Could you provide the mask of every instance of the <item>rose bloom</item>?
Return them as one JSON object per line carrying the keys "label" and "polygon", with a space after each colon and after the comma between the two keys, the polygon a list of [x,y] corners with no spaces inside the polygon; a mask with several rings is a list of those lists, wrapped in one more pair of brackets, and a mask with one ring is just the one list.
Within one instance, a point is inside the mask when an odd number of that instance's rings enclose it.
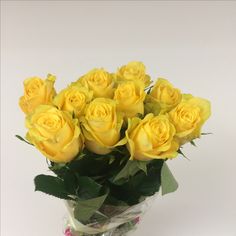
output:
{"label": "rose bloom", "polygon": [[115,146],[123,145],[126,143],[126,139],[124,138],[120,141],[120,132],[122,125],[123,121],[122,114],[117,111],[116,106],[116,102],[110,99],[102,98],[96,98],[86,107],[85,111],[85,115],[81,118],[82,128],[83,133],[85,137],[85,142],[86,148],[95,153],[100,154],[106,154],[112,151]]}
{"label": "rose bloom", "polygon": [[63,90],[57,95],[55,97],[53,101],[53,104],[57,106],[60,110],[67,111],[73,114],[77,117],[78,117],[83,114],[84,109],[87,103],[91,101],[93,96],[93,92],[89,90],[85,87],[73,85]]}
{"label": "rose bloom", "polygon": [[67,112],[60,111],[56,107],[48,105],[41,105],[36,108],[34,112],[26,117],[26,127],[28,128],[27,139],[31,143],[44,155],[51,161],[61,163],[65,163],[71,161],[82,150],[83,146],[83,137],[79,128],[77,119],[73,119],[71,115]]}
{"label": "rose bloom", "polygon": [[153,103],[153,108],[155,108],[155,105],[159,110],[159,114],[161,114],[165,113],[169,111],[179,104],[181,102],[182,96],[180,90],[174,87],[173,86],[168,80],[161,78],[159,78],[155,84],[149,95],[147,100],[149,103]]}
{"label": "rose bloom", "polygon": [[114,100],[117,101],[117,109],[120,111],[124,112],[125,117],[133,117],[139,113],[139,114],[143,114],[144,112],[144,104],[143,104],[146,94],[144,91],[144,85],[138,81],[127,81],[129,82],[124,82],[119,84],[114,93]]}
{"label": "rose bloom", "polygon": [[95,98],[102,97],[107,98],[111,98],[113,97],[114,89],[114,83],[112,74],[111,74],[103,69],[93,69],[83,76],[76,82],[73,84],[81,85],[86,87],[90,90],[93,91],[93,97]]}
{"label": "rose bloom", "polygon": [[150,85],[151,81],[150,76],[146,74],[146,69],[145,65],[141,62],[136,62],[135,60],[134,62],[130,62],[126,65],[125,65],[118,69],[117,73],[115,74],[117,81],[141,81],[145,86],[146,87]]}
{"label": "rose bloom", "polygon": [[19,103],[20,106],[23,112],[27,114],[33,112],[36,107],[43,104],[51,104],[54,96],[56,95],[55,89],[54,88],[55,76],[49,74],[45,80],[42,79],[38,77],[33,77],[25,80],[24,83],[24,95],[20,98]]}
{"label": "rose bloom", "polygon": [[182,144],[195,138],[196,138],[200,137],[201,131],[201,127],[210,116],[211,112],[210,102],[208,100],[196,97],[194,97],[191,95],[183,95],[184,97],[183,101],[176,107],[171,111],[169,113],[169,117],[171,121],[174,125],[176,130],[176,136],[178,137]]}
{"label": "rose bloom", "polygon": [[177,151],[179,147],[178,142],[174,139],[175,133],[175,126],[171,123],[166,115],[155,116],[151,113],[150,113],[144,117],[146,118],[142,119],[135,117],[129,120],[128,124],[128,128],[126,132],[127,142],[127,147],[130,153],[130,160],[134,159],[143,161],[147,160],[156,159],[160,159],[173,158],[177,156]]}

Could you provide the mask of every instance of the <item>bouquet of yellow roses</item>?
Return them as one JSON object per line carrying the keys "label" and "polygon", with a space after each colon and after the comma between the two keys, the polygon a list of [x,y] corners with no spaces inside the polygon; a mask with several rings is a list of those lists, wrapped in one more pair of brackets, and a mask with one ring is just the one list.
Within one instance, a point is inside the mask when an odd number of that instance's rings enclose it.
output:
{"label": "bouquet of yellow roses", "polygon": [[145,66],[140,62],[131,62],[118,69],[116,73],[110,73],[103,69],[94,69],[87,73],[58,93],[54,89],[55,76],[49,74],[45,80],[37,77],[28,78],[24,82],[24,95],[19,99],[19,104],[26,116],[26,126],[28,130],[26,140],[17,134],[18,138],[36,147],[47,159],[48,167],[55,175],[39,175],[34,178],[35,189],[59,198],[65,199],[69,214],[68,227],[65,232],[66,235],[123,235],[134,227],[152,198],[161,188],[163,194],[175,191],[178,185],[167,166],[166,160],[175,158],[179,154],[184,155],[181,149],[184,144],[189,142],[195,146],[194,139],[201,137],[201,128],[210,115],[210,102],[204,99],[183,93],[164,78],[158,78],[153,87],[150,76],[146,72]]}

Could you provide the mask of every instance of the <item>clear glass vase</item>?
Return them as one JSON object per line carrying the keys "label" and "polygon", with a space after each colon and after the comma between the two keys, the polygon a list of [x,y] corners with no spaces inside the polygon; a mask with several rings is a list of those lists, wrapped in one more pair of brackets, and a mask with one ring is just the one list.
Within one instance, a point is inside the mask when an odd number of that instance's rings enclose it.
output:
{"label": "clear glass vase", "polygon": [[90,234],[83,232],[74,231],[74,229],[69,226],[68,225],[65,231],[65,236],[122,236],[130,234],[130,233],[136,229],[136,226],[139,221],[139,218],[137,218],[133,220],[125,223],[115,228],[113,228],[105,232],[98,233],[94,234]]}
{"label": "clear glass vase", "polygon": [[70,201],[66,201],[66,207],[68,211],[68,216],[64,232],[65,236],[122,236],[129,235],[136,229],[139,222],[141,218],[150,206],[154,199],[156,195],[147,198],[139,204],[130,207],[118,206],[110,206],[106,205],[96,213],[106,217],[101,218],[101,220],[95,219],[97,220],[92,220],[87,224],[83,224],[74,218],[73,211],[74,213],[74,204]]}

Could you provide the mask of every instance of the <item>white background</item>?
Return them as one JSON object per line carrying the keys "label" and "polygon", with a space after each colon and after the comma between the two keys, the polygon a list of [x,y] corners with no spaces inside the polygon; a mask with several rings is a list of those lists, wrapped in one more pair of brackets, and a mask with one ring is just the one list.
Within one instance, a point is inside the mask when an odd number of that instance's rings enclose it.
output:
{"label": "white background", "polygon": [[197,142],[198,148],[186,145],[185,152],[191,162],[181,157],[168,162],[180,186],[177,192],[163,197],[158,197],[153,206],[145,216],[134,236],[236,236],[236,230],[236,88],[236,2],[211,1],[155,2],[118,2],[40,1],[6,1],[2,4],[1,39],[2,64],[1,77],[1,136],[2,147],[1,172],[1,217],[2,223],[1,232],[3,236],[61,236],[65,209],[62,201],[34,191],[33,178],[38,174],[47,173],[45,160],[37,150],[17,140],[13,135],[18,134],[25,136],[24,116],[18,107],[18,99],[23,93],[22,83],[25,78],[36,75],[43,77],[49,72],[58,75],[56,86],[58,90],[62,88],[82,74],[95,67],[103,67],[110,71],[115,71],[117,67],[132,60],[144,61],[150,75],[155,79],[159,76],[165,77],[184,92],[207,98],[212,102],[212,116],[204,128],[205,132],[215,133],[203,138]]}

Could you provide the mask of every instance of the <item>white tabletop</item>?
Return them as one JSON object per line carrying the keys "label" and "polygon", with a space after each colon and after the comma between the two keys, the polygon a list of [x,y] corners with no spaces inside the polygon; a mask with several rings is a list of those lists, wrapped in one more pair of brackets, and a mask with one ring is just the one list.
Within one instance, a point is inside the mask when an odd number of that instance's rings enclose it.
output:
{"label": "white tabletop", "polygon": [[62,201],[34,191],[33,179],[37,174],[48,173],[45,160],[39,152],[15,139],[14,134],[25,135],[24,117],[18,107],[18,99],[22,94],[22,80],[33,75],[44,76],[49,72],[57,75],[56,87],[60,89],[94,67],[103,67],[112,72],[119,66],[133,60],[139,60],[144,62],[150,75],[155,79],[159,76],[167,78],[184,92],[209,99],[212,103],[212,117],[204,127],[204,131],[215,133],[197,141],[198,148],[188,145],[183,149],[191,161],[180,157],[168,163],[180,185],[178,191],[157,199],[140,224],[133,236],[236,236],[236,111],[235,107],[236,93],[236,2],[204,1],[163,2],[155,1],[145,2],[139,1],[121,2],[40,1],[3,1],[2,5],[1,38],[2,54],[1,103],[2,107],[1,116],[2,120],[1,203],[1,236],[62,236],[62,221],[65,211]]}

